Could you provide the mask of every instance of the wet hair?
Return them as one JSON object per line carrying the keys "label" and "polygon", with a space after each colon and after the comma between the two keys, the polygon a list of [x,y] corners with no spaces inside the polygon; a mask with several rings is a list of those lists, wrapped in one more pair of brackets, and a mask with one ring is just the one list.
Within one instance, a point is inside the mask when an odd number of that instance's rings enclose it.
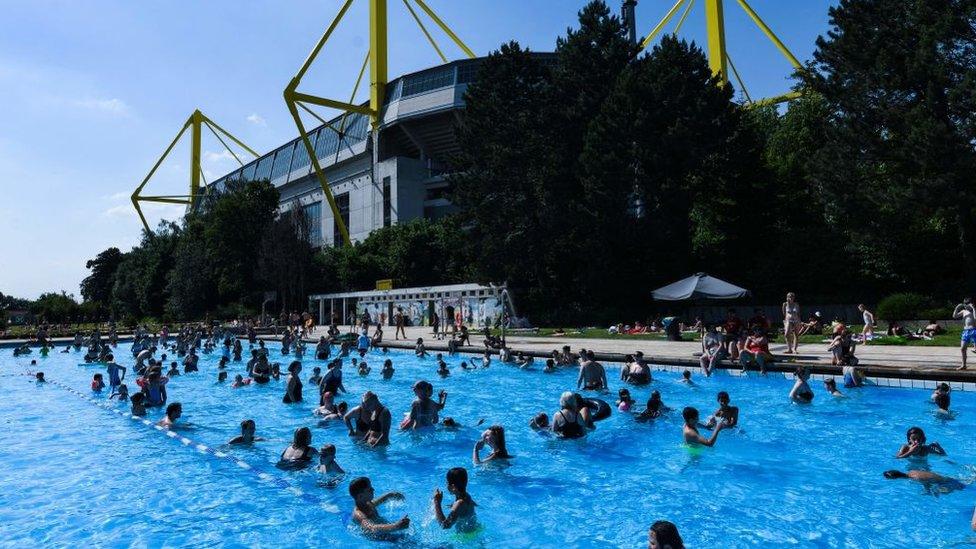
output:
{"label": "wet hair", "polygon": [[730,401],[730,397],[728,393],[725,391],[720,391],[717,395],[717,401]]}
{"label": "wet hair", "polygon": [[226,371],[220,371],[218,374],[218,381],[224,381],[227,379],[228,375]]}
{"label": "wet hair", "polygon": [[586,353],[586,358],[589,360],[595,360],[595,355],[593,351],[592,350],[588,350]]}
{"label": "wet hair", "polygon": [[656,412],[661,408],[663,403],[659,391],[656,390],[651,393],[650,397],[647,402],[647,408],[652,411]]}
{"label": "wet hair", "polygon": [[895,470],[888,470],[883,473],[884,477],[888,479],[892,479],[907,478],[908,476],[907,474],[901,471]]}
{"label": "wet hair", "polygon": [[114,360],[114,355],[111,353],[110,353],[106,355],[106,360],[110,361]]}
{"label": "wet hair", "polygon": [[325,444],[320,450],[320,455],[324,455],[328,453],[330,453],[334,455],[336,452],[336,448],[334,444]]}
{"label": "wet hair", "polygon": [[241,426],[242,432],[249,425],[252,429],[257,427],[256,426],[255,421],[252,419],[246,419],[241,422]]}
{"label": "wet hair", "polygon": [[951,388],[950,387],[947,383],[943,382],[938,385],[936,389],[940,392],[944,392],[946,393],[950,392]]}
{"label": "wet hair", "polygon": [[669,547],[672,549],[684,549],[683,541],[676,526],[670,521],[657,521],[650,526],[650,531],[654,534],[658,547]]}
{"label": "wet hair", "polygon": [[688,422],[698,418],[699,416],[699,412],[696,408],[692,407],[685,407],[682,412],[682,416],[685,422]]}
{"label": "wet hair", "polygon": [[499,457],[508,457],[507,446],[506,444],[504,427],[496,424],[489,427],[488,429],[494,437],[495,444],[493,445],[494,451],[493,453],[499,455]]}
{"label": "wet hair", "polygon": [[310,446],[312,438],[312,433],[308,427],[301,427],[296,429],[294,433],[292,446],[304,448]]}
{"label": "wet hair", "polygon": [[345,414],[348,409],[348,404],[344,401],[342,402],[341,402],[337,405],[337,409],[340,413]]}
{"label": "wet hair", "polygon": [[684,370],[682,373],[682,377],[685,379],[689,379],[691,378],[691,374],[690,370]]}
{"label": "wet hair", "polygon": [[350,482],[349,487],[349,492],[350,496],[356,499],[358,495],[362,493],[369,488],[371,484],[369,478],[365,477],[359,477]]}
{"label": "wet hair", "polygon": [[824,384],[827,388],[828,387],[836,388],[836,383],[835,379],[831,377],[832,378],[827,378],[824,380]]}
{"label": "wet hair", "polygon": [[103,378],[102,374],[101,373],[97,373],[93,375],[93,379],[96,380],[102,380]]}
{"label": "wet hair", "polygon": [[446,417],[441,422],[443,426],[448,427],[458,427],[458,425],[456,421],[451,417]]}
{"label": "wet hair", "polygon": [[468,475],[466,469],[459,467],[454,467],[449,470],[446,475],[447,484],[455,486],[461,493],[466,492],[468,480]]}
{"label": "wet hair", "polygon": [[301,368],[301,362],[296,360],[290,363],[288,367],[288,371],[292,373],[294,373],[296,370]]}
{"label": "wet hair", "polygon": [[313,373],[319,373],[321,372],[321,368],[317,366],[315,367],[313,367]]}
{"label": "wet hair", "polygon": [[142,403],[145,398],[145,396],[143,393],[139,392],[134,394],[130,397],[130,399],[132,403],[137,405]]}
{"label": "wet hair", "polygon": [[35,376],[36,379],[39,380],[44,380],[44,373],[42,372],[37,372]]}
{"label": "wet hair", "polygon": [[920,439],[924,443],[926,439],[924,431],[920,427],[914,426],[909,428],[906,432],[906,440],[910,440],[913,433],[918,434]]}
{"label": "wet hair", "polygon": [[542,428],[548,427],[549,423],[548,415],[544,412],[540,412],[532,419],[532,424],[537,427]]}
{"label": "wet hair", "polygon": [[940,392],[935,395],[934,401],[937,406],[942,410],[948,410],[950,403],[950,397],[949,393]]}
{"label": "wet hair", "polygon": [[172,419],[173,416],[177,411],[182,412],[182,406],[180,402],[176,402],[169,404],[166,408],[166,416]]}

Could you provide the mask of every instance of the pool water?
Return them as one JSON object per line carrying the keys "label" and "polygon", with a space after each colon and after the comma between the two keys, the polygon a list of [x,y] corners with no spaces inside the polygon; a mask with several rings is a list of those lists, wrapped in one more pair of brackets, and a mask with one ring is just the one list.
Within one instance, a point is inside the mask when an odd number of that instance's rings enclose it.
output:
{"label": "pool water", "polygon": [[[14,358],[10,349],[0,352],[0,545],[67,544],[175,546],[285,546],[335,543],[347,548],[372,545],[349,521],[348,481],[369,475],[378,493],[397,489],[407,497],[379,509],[391,521],[409,513],[413,524],[403,540],[419,546],[630,547],[645,545],[648,525],[661,518],[675,522],[690,547],[846,547],[943,546],[973,541],[969,527],[976,487],[936,496],[912,481],[883,479],[884,469],[925,468],[969,482],[976,478],[976,394],[953,393],[954,419],[939,419],[923,390],[878,388],[845,391],[847,399],[830,398],[815,381],[813,405],[797,406],[786,399],[792,383],[781,376],[744,378],[721,373],[707,380],[695,374],[695,388],[678,383],[678,373],[656,372],[652,387],[630,389],[640,404],[657,388],[674,413],[649,423],[636,423],[630,415],[616,412],[584,440],[560,440],[533,432],[527,425],[535,413],[557,411],[559,394],[575,387],[576,371],[522,371],[495,361],[490,368],[463,372],[457,365],[470,357],[447,358],[453,374],[444,380],[435,375],[436,360],[390,351],[397,373],[387,382],[378,375],[384,355],[375,350],[366,356],[374,371],[361,378],[345,360],[343,400],[354,406],[364,390],[373,390],[394,415],[390,447],[370,450],[353,442],[338,422],[321,428],[311,413],[318,397],[307,382],[313,366],[325,367],[325,361],[304,360],[305,403],[282,404],[285,380],[237,389],[216,382],[218,354],[201,356],[199,372],[173,378],[168,385],[169,401],[184,404],[178,438],[102,407],[128,409],[100,394],[89,403],[91,376],[99,367],[79,365],[82,353]],[[332,442],[347,476],[336,488],[327,488],[315,472],[282,472],[273,466],[299,426],[311,426],[315,448]],[[438,527],[430,499],[435,487],[445,491],[445,508],[453,499],[445,489],[445,472],[455,466],[467,467],[481,531],[466,538]],[[740,411],[740,428],[721,433],[715,447],[691,451],[682,443],[680,407],[691,405],[710,415],[718,391],[727,390]],[[410,387],[418,378],[450,393],[444,413],[465,426],[457,431],[400,432],[395,429],[414,397]],[[472,466],[471,451],[482,429],[491,424],[505,425],[509,451],[516,456],[508,465]],[[911,425],[923,427],[930,442],[939,441],[950,455],[913,464],[893,458]],[[257,435],[268,439],[250,448],[226,447],[245,417],[257,421]],[[34,357],[48,379],[63,383],[39,385],[23,374]],[[128,343],[115,353],[121,364],[132,367]],[[611,405],[621,384],[611,366]],[[243,362],[230,364],[230,378],[244,370]],[[273,345],[272,360],[289,363]],[[156,408],[147,417],[155,422],[163,413]]]}

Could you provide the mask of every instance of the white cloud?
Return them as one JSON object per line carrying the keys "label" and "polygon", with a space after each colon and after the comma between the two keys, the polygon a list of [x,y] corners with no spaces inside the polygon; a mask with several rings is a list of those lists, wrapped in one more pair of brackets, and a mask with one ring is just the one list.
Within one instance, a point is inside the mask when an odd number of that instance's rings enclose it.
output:
{"label": "white cloud", "polygon": [[227,160],[233,160],[234,158],[233,154],[227,150],[223,150],[222,152],[218,153],[211,151],[205,151],[203,154],[205,162],[218,163]]}
{"label": "white cloud", "polygon": [[104,112],[110,114],[120,116],[128,116],[131,112],[131,108],[123,101],[117,98],[105,99],[87,98],[89,99],[77,100],[72,103],[78,107],[89,110]]}
{"label": "white cloud", "polygon": [[264,128],[267,124],[265,119],[256,113],[253,113],[246,117],[247,121],[253,124]]}

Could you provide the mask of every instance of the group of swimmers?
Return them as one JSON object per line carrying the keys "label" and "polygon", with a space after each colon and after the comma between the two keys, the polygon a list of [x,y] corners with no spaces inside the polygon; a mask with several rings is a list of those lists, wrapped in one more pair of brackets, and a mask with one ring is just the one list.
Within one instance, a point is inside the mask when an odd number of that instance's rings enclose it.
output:
{"label": "group of swimmers", "polygon": [[[368,446],[388,445],[392,414],[370,390],[364,393],[359,404],[351,409],[343,403],[335,404],[335,396],[346,391],[342,381],[342,359],[352,352],[348,345],[343,345],[324,376],[316,366],[309,380],[319,391],[319,405],[315,411],[325,421],[342,420],[351,434]],[[157,424],[171,429],[183,414],[180,402],[167,405],[166,378],[160,369],[166,358],[155,360],[156,344],[168,344],[145,335],[133,345],[140,392],[130,396],[123,382],[127,369],[114,363],[114,356],[95,345],[106,366],[112,398],[131,399],[133,414],[144,415],[146,406],[166,406],[165,415]],[[567,390],[559,399],[560,409],[553,413],[551,423],[546,413],[539,413],[529,422],[532,429],[549,431],[562,438],[580,438],[595,427],[595,423],[611,416],[611,406],[602,399]],[[731,405],[729,393],[723,391],[717,394],[718,408],[703,422],[697,409],[689,406],[682,410],[682,437],[688,445],[714,446],[721,431],[738,426],[739,408]],[[335,445],[312,448],[309,428],[297,428],[292,443],[280,455],[279,466],[286,469],[305,468],[318,458],[317,470],[334,476],[329,485],[334,487],[345,472],[337,462]],[[389,524],[381,519],[375,508],[385,501],[403,496],[395,493],[375,498],[369,479],[361,476],[350,483],[349,492],[355,503],[354,519],[366,532],[377,533],[399,530],[409,526],[409,517]],[[448,428],[458,426],[452,418],[439,419],[447,401],[447,392],[441,391],[435,401],[433,386],[423,379],[412,386],[416,397],[400,429],[409,430],[440,424]],[[467,491],[467,472],[462,467],[449,470],[446,489],[456,498],[447,516],[441,508],[442,493],[438,489],[433,496],[438,522],[445,527],[467,528],[474,516],[474,503]],[[592,352],[584,350],[577,356],[565,346],[562,353],[554,351],[544,371],[553,371],[558,366],[579,367],[578,390],[606,392],[609,388],[605,369]],[[184,357],[184,368],[196,369],[197,347],[211,353],[223,338],[225,353],[220,362],[220,373],[226,378],[225,366],[230,359],[240,360],[240,341],[229,335],[203,338],[201,333],[191,331],[178,335],[171,349]],[[473,445],[472,464],[512,459],[506,445],[504,426],[492,424]],[[617,410],[632,413],[637,421],[653,420],[668,412],[658,391],[653,391],[644,410],[636,411],[628,388],[618,391]],[[278,377],[276,365],[270,364],[264,341],[258,341],[247,364],[248,382],[265,383]],[[946,454],[938,443],[927,443],[923,431],[915,426],[907,434],[908,441],[895,457],[912,458]],[[906,472],[885,471],[885,478],[908,478],[943,491],[961,488],[960,481],[923,470],[912,469]],[[628,356],[619,378],[629,385],[644,386],[653,381],[650,367],[639,352]],[[301,360],[295,360],[289,364],[284,403],[302,402]],[[801,404],[813,400],[808,371],[799,369],[789,398]],[[241,423],[241,434],[228,443],[249,444],[263,439],[255,436],[256,426],[252,419]],[[949,410],[949,385],[941,384],[931,396],[940,410]],[[502,361],[524,367],[532,361],[503,347]],[[844,376],[846,387],[858,387],[863,381],[863,372],[845,368]],[[331,337],[316,347],[316,356],[331,357]],[[92,390],[101,392],[106,386],[101,373],[93,375]],[[830,395],[842,396],[831,377],[823,382]],[[394,372],[391,360],[386,359],[381,373],[388,380]],[[283,356],[301,345],[283,341]],[[414,350],[419,357],[428,356],[421,339]],[[357,365],[360,375],[369,375],[369,369],[364,360]],[[448,368],[442,356],[437,353],[438,373]],[[357,351],[369,350],[373,342],[357,342]],[[690,370],[682,375],[682,382],[692,384]],[[483,369],[492,362],[489,352],[482,359]],[[670,535],[650,529],[650,538]],[[702,429],[711,430],[711,435],[702,435]],[[238,373],[235,383],[243,381]]]}

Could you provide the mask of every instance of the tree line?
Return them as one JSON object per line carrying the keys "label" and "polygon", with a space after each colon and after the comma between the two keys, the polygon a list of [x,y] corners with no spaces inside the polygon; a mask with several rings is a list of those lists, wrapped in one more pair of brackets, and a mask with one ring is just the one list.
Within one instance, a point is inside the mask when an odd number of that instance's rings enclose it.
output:
{"label": "tree line", "polygon": [[239,184],[178,224],[166,223],[130,252],[107,250],[88,263],[92,273],[82,285],[82,296],[120,315],[186,318],[257,310],[264,290],[278,291],[279,307],[302,308],[306,293],[371,288],[377,279],[393,278],[400,287],[475,281],[508,283],[522,309],[537,323],[585,324],[646,318],[652,289],[702,270],[751,289],[759,302],[777,301],[790,289],[809,302],[873,302],[890,293],[912,291],[937,301],[972,290],[976,271],[976,0],[847,0],[830,9],[830,30],[817,40],[814,57],[792,77],[802,97],[783,107],[752,107],[736,102],[732,85],[720,86],[699,46],[669,35],[644,53],[629,42],[623,22],[601,1],[592,1],[579,12],[579,24],[557,40],[554,56],[537,56],[516,42],[508,42],[487,57],[466,93],[466,113],[455,129],[460,148],[449,177],[456,213],[442,219],[413,221],[378,230],[356,245],[315,251],[308,245],[300,207],[278,214],[278,193],[266,182]]}

